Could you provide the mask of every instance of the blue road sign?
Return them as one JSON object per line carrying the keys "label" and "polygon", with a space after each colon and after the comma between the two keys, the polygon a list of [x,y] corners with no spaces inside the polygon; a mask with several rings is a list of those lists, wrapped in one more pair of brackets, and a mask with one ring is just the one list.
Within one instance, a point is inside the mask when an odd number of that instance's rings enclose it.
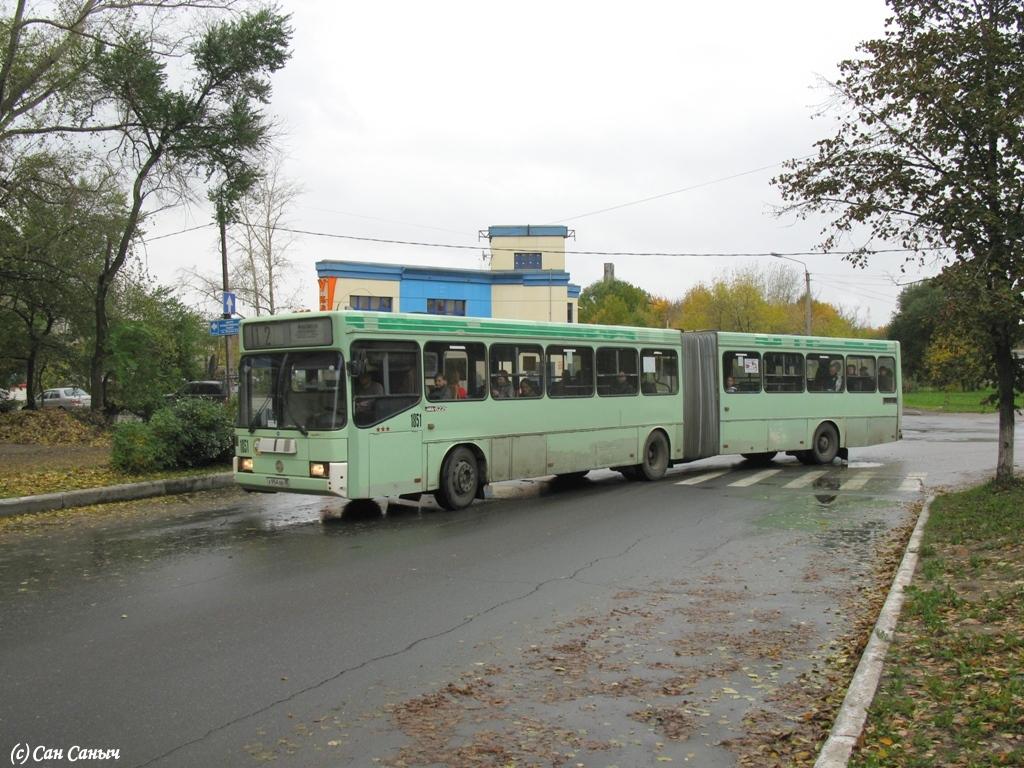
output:
{"label": "blue road sign", "polygon": [[232,319],[221,319],[209,320],[209,331],[211,335],[220,336],[238,335],[239,329],[240,319],[234,318]]}
{"label": "blue road sign", "polygon": [[223,292],[223,314],[227,316],[235,314],[236,308],[236,294],[233,292]]}

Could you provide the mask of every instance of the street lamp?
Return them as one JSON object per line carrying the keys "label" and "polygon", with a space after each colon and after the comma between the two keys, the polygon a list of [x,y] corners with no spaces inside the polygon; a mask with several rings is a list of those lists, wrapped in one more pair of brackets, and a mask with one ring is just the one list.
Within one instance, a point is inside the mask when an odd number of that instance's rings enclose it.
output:
{"label": "street lamp", "polygon": [[810,277],[806,262],[791,257],[776,253],[770,254],[776,258],[784,259],[798,263],[804,267],[805,279],[805,335],[810,336],[811,332],[812,318]]}

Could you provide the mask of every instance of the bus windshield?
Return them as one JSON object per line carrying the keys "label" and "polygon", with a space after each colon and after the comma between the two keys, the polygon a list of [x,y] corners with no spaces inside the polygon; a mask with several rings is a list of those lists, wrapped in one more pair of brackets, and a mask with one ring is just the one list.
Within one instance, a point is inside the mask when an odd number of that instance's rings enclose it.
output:
{"label": "bus windshield", "polygon": [[239,407],[239,426],[254,431],[261,428],[278,429],[295,429],[306,435],[310,431],[337,430],[346,425],[346,401],[343,356],[337,352],[319,352],[289,352],[248,355],[242,357],[240,365]]}

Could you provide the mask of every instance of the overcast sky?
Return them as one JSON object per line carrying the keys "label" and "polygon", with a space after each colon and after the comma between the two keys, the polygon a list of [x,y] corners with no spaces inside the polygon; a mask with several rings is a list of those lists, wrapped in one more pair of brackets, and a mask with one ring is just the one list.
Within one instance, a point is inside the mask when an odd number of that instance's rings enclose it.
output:
{"label": "overcast sky", "polygon": [[[476,233],[492,224],[565,224],[576,232],[568,251],[737,253],[812,251],[823,223],[776,218],[771,209],[782,201],[769,181],[784,159],[811,154],[813,141],[832,133],[831,117],[812,119],[829,97],[820,80],[835,78],[837,62],[854,54],[857,42],[882,35],[886,9],[882,0],[736,0],[730,3],[664,2],[407,2],[345,3],[287,0],[281,4],[294,26],[293,59],[274,79],[272,110],[284,129],[285,174],[305,187],[289,217],[291,227],[319,233],[486,247]],[[835,255],[806,256],[815,296],[843,306],[876,325],[887,322],[899,291],[888,275],[906,281],[930,272],[899,274],[902,256],[875,256],[867,270],[855,270]],[[566,264],[574,282],[584,286],[600,278],[604,261],[614,261],[617,276],[671,300],[727,269],[774,259],[569,255]],[[388,245],[302,235],[290,251],[301,305],[316,306],[316,261],[327,258],[456,267],[482,267],[481,251]],[[181,267],[220,268],[213,228],[152,242],[148,247],[149,267],[162,282],[177,282]],[[164,212],[148,231],[155,236],[211,221],[202,205]],[[661,194],[659,199],[594,213]]]}

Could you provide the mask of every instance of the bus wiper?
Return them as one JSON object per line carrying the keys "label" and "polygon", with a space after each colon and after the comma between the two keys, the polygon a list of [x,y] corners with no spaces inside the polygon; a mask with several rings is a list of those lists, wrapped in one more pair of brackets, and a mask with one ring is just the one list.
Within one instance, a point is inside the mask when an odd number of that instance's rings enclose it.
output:
{"label": "bus wiper", "polygon": [[256,429],[259,425],[259,421],[264,410],[271,401],[271,396],[267,396],[256,411],[250,421],[248,427],[250,434],[254,433]]}
{"label": "bus wiper", "polygon": [[277,382],[277,390],[280,396],[285,416],[290,420],[294,422],[295,427],[304,436],[308,436],[308,430],[296,421],[290,411],[289,405],[288,390],[282,389],[282,381],[287,370],[289,353],[285,353],[281,366]]}

